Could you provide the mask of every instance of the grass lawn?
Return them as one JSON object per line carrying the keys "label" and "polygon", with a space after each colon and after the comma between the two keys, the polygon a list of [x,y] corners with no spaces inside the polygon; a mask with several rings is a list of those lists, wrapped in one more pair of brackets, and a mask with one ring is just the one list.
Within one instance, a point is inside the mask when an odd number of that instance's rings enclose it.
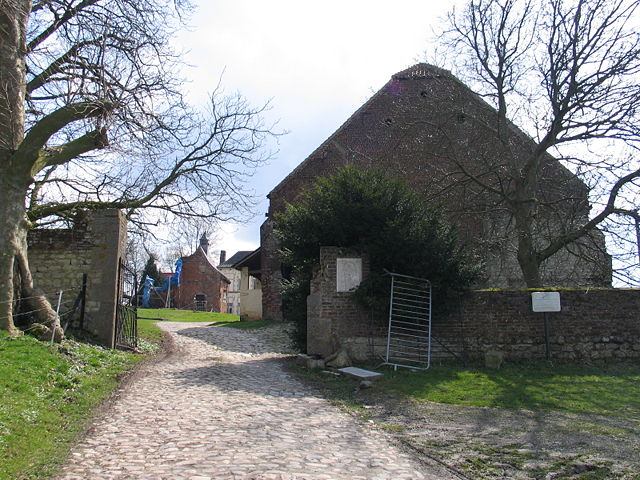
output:
{"label": "grass lawn", "polygon": [[[528,365],[507,365],[497,370],[450,365],[433,367],[424,371],[415,371],[367,365],[362,367],[384,373],[383,377],[375,380],[371,394],[375,395],[376,390],[396,392],[418,401],[477,407],[488,407],[513,410],[552,411],[573,414],[589,414],[613,416],[636,423],[640,423],[640,365],[589,367],[565,365],[553,366],[543,363]],[[348,377],[331,375],[318,370],[310,370],[294,367],[295,371],[309,382],[322,389],[336,403],[359,411],[363,401],[354,387],[354,380]]]}
{"label": "grass lawn", "polygon": [[392,370],[386,368],[384,377],[376,381],[376,387],[401,393],[417,400],[471,406],[534,410],[548,410],[575,413],[611,415],[640,418],[640,366],[583,367],[566,365],[535,364],[529,366],[507,365],[497,370],[456,366],[435,366],[430,370],[413,372],[406,369]]}
{"label": "grass lawn", "polygon": [[249,330],[263,327],[271,324],[271,322],[262,320],[252,321],[241,321],[238,315],[224,313],[193,311],[189,310],[167,309],[150,309],[138,308],[138,326],[146,327],[145,322],[156,322],[152,319],[180,322],[205,322],[214,323],[218,326],[225,326],[240,329]]}
{"label": "grass lawn", "polygon": [[[159,345],[162,341],[164,334],[164,332],[156,325],[159,320],[137,319],[138,340],[139,346],[144,346],[146,341],[154,345]],[[155,350],[152,346],[151,351]]]}
{"label": "grass lawn", "polygon": [[[147,356],[108,349],[82,342],[66,339],[62,345],[51,345],[26,335],[14,339],[0,330],[0,435],[0,480],[46,479],[55,474],[59,464],[64,460],[77,435],[81,433],[97,406],[117,387],[119,375],[131,369]],[[152,320],[138,320],[139,346],[147,352],[156,352],[164,334]]]}
{"label": "grass lawn", "polygon": [[179,322],[239,322],[240,320],[238,315],[223,313],[195,311],[188,310],[168,309],[152,309],[138,308],[138,317]]}
{"label": "grass lawn", "polygon": [[111,350],[69,340],[60,345],[50,345],[27,335],[13,338],[0,331],[0,429],[0,480],[46,479],[54,473],[59,463],[63,461],[75,437],[81,432],[93,410],[117,385],[118,375],[131,368],[145,356]]}
{"label": "grass lawn", "polygon": [[[0,439],[0,480],[50,479],[64,460],[77,435],[81,433],[97,406],[117,387],[119,375],[129,370],[147,356],[105,349],[95,345],[67,339],[62,345],[50,345],[27,335],[13,338],[0,330]],[[239,328],[257,328],[267,325],[263,321],[241,322],[236,315],[192,311],[139,309],[138,315],[154,319],[138,319],[139,347],[146,352],[155,352],[163,339],[163,332],[157,325],[159,319],[183,322],[207,322]]]}

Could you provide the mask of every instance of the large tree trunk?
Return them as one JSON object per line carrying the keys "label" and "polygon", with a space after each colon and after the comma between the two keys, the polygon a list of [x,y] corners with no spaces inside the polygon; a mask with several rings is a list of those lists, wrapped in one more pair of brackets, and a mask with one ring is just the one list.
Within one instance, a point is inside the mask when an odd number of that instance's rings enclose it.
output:
{"label": "large tree trunk", "polygon": [[515,200],[512,207],[512,213],[514,218],[518,243],[517,244],[517,259],[522,272],[525,283],[528,288],[537,288],[543,286],[540,270],[540,265],[534,240],[534,227],[536,208],[535,196],[533,188],[527,188],[528,184],[522,181],[523,185],[519,186],[517,192]]}
{"label": "large tree trunk", "polygon": [[14,323],[14,305],[22,298],[20,304],[22,309],[32,313],[30,318],[35,318],[44,325],[37,329],[40,333],[51,335],[49,327],[55,328],[55,338],[60,339],[62,331],[57,323],[57,317],[44,295],[33,288],[33,281],[27,259],[27,236],[28,226],[25,214],[25,198],[32,180],[32,166],[16,158],[15,153],[24,137],[25,116],[24,111],[26,83],[25,64],[25,43],[27,23],[31,9],[31,0],[0,0],[0,328],[14,334],[19,333]]}
{"label": "large tree trunk", "polygon": [[535,255],[528,246],[529,242],[527,239],[519,239],[518,252],[517,257],[527,288],[538,288],[544,286],[541,278],[539,264]]}
{"label": "large tree trunk", "polygon": [[10,156],[18,147],[24,136],[24,109],[26,86],[26,34],[27,24],[31,8],[31,0],[0,0],[0,162],[3,166],[10,162]]}
{"label": "large tree trunk", "polygon": [[0,168],[0,243],[0,329],[8,330],[12,334],[17,334],[19,330],[15,327],[13,316],[19,312],[14,312],[14,305],[20,304],[22,314],[28,315],[27,319],[31,321],[35,320],[39,324],[33,331],[41,336],[51,338],[51,328],[55,329],[54,338],[59,341],[63,335],[56,315],[43,293],[34,288],[32,276],[29,267],[27,253],[27,236],[28,226],[25,215],[24,200],[27,189],[16,187],[17,181],[15,176],[5,173],[4,168]]}
{"label": "large tree trunk", "polygon": [[16,260],[21,255],[26,257],[26,234],[27,230],[25,222],[24,201],[24,193],[12,185],[13,176],[8,175],[4,168],[0,168],[0,292],[0,328],[8,331],[13,334],[17,333],[13,319],[13,305],[21,291],[14,291],[15,287],[21,288],[20,283],[14,281],[14,273],[21,270]]}
{"label": "large tree trunk", "polygon": [[[24,215],[20,215],[19,208],[14,207],[19,206],[23,208],[24,197],[16,204],[10,201],[11,193],[5,182],[0,180],[0,264],[0,329],[7,330],[12,334],[17,333],[13,319],[14,285],[13,271],[18,245],[22,244],[22,237],[26,236],[20,232],[25,228],[19,224],[24,223]],[[0,168],[0,178],[5,178],[4,173]]]}
{"label": "large tree trunk", "polygon": [[24,205],[26,190],[23,175],[17,175],[13,155],[23,138],[24,134],[25,66],[25,36],[28,17],[32,2],[23,0],[0,0],[0,229],[0,328],[16,333],[13,321],[14,284],[13,280],[14,264],[19,245],[23,245],[23,249],[26,253],[26,228],[24,216]]}

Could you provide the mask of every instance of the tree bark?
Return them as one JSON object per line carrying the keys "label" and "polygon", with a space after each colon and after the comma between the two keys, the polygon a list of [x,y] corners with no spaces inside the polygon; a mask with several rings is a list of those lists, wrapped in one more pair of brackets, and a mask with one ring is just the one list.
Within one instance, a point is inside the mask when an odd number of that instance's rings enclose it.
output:
{"label": "tree bark", "polygon": [[22,160],[16,153],[24,139],[26,76],[25,58],[26,52],[26,28],[32,4],[30,0],[0,0],[0,232],[0,324],[0,328],[12,334],[20,333],[14,322],[14,304],[22,297],[24,306],[44,325],[39,331],[51,336],[51,330],[47,325],[55,329],[55,338],[60,340],[62,332],[57,321],[57,317],[43,293],[35,290],[27,258],[27,239],[28,225],[25,209],[25,199],[32,180],[31,172],[33,165]]}
{"label": "tree bark", "polygon": [[27,252],[27,238],[28,226],[24,204],[24,200],[26,193],[26,187],[20,188],[18,180],[15,175],[10,175],[5,172],[5,168],[0,168],[0,228],[3,233],[0,238],[0,328],[14,335],[19,333],[13,319],[14,313],[14,305],[20,300],[23,311],[40,324],[38,331],[49,339],[51,335],[51,328],[55,329],[54,338],[59,341],[62,337],[62,332],[55,312],[51,307],[43,292],[34,288],[33,279],[29,268]]}
{"label": "tree bark", "polygon": [[544,286],[542,280],[540,273],[540,264],[534,239],[535,237],[535,230],[534,226],[536,210],[535,190],[534,186],[537,180],[527,179],[519,179],[515,194],[512,203],[511,212],[515,221],[517,240],[517,258],[527,288],[536,288]]}
{"label": "tree bark", "polygon": [[0,164],[4,165],[10,161],[10,154],[17,149],[24,136],[24,129],[25,113],[24,108],[26,89],[26,31],[31,5],[31,0],[0,0]]}
{"label": "tree bark", "polygon": [[21,269],[15,260],[19,254],[26,255],[26,225],[24,207],[24,193],[10,184],[12,177],[9,177],[9,182],[4,181],[8,176],[4,168],[0,168],[0,228],[3,233],[0,237],[0,329],[7,330],[12,334],[16,334],[17,330],[13,320],[13,305],[18,292],[14,292],[14,271]]}
{"label": "tree bark", "polygon": [[13,321],[14,283],[13,275],[16,255],[21,247],[26,251],[26,228],[24,212],[24,196],[20,197],[20,192],[26,193],[26,185],[20,175],[16,175],[16,167],[13,156],[24,136],[24,104],[26,83],[25,70],[25,43],[26,27],[31,6],[30,0],[0,0],[0,227],[3,233],[0,237],[0,328],[15,334],[17,330]]}
{"label": "tree bark", "polygon": [[530,242],[528,238],[520,236],[518,239],[518,252],[517,257],[523,276],[527,288],[539,288],[543,286],[543,283],[540,274],[540,268],[538,260],[535,256],[532,249],[528,248]]}

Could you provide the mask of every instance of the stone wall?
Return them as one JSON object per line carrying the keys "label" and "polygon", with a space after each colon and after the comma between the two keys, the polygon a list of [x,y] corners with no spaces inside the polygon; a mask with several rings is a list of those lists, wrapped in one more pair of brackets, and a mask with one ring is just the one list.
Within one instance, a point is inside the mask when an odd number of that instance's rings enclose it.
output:
{"label": "stone wall", "polygon": [[[487,351],[501,351],[506,360],[545,360],[544,314],[532,312],[531,292],[527,290],[503,290],[498,291],[475,291],[460,301],[458,308],[446,317],[433,319],[432,357],[436,359],[452,359],[456,357],[482,361]],[[550,313],[550,351],[552,360],[586,362],[606,360],[639,360],[640,354],[640,289],[615,289],[585,288],[560,291],[562,311]],[[344,346],[352,358],[357,360],[382,359],[386,348],[386,329],[382,326],[376,326],[354,300],[352,293],[336,291],[336,257],[357,256],[355,252],[333,247],[322,247],[320,267],[313,281],[307,304],[307,352],[325,357]],[[368,272],[368,261],[365,268]]]}
{"label": "stone wall", "polygon": [[88,275],[84,328],[96,336],[111,349],[115,342],[115,325],[118,267],[119,259],[124,257],[126,241],[126,220],[119,210],[104,210],[94,212],[77,221],[72,229],[40,229],[29,232],[28,241],[28,253],[35,284],[45,292],[54,306],[57,298],[56,291],[64,290],[65,299],[78,294],[84,273]]}

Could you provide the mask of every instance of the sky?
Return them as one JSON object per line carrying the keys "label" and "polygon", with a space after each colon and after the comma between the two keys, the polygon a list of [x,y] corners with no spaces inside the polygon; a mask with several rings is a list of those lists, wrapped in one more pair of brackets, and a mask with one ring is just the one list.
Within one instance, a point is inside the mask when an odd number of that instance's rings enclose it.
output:
{"label": "sky", "polygon": [[314,2],[301,0],[196,0],[197,8],[190,22],[191,28],[177,39],[178,46],[186,51],[183,59],[190,66],[183,71],[188,81],[186,93],[195,104],[204,104],[222,75],[222,85],[227,93],[239,92],[255,106],[270,100],[271,108],[266,119],[279,122],[277,128],[289,133],[279,138],[278,152],[269,164],[259,169],[249,186],[259,199],[254,219],[243,225],[224,224],[213,248],[227,250],[227,257],[240,250],[253,250],[259,246],[259,228],[268,206],[267,194],[330,135],[395,73],[428,57],[433,50],[430,42],[442,16],[455,4],[454,0],[398,0],[394,2],[373,0],[327,0]]}

